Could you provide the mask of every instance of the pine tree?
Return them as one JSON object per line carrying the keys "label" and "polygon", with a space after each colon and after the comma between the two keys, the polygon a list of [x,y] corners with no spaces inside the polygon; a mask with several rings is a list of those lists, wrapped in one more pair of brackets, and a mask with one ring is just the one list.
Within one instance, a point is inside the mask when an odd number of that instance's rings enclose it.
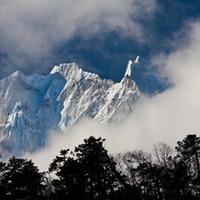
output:
{"label": "pine tree", "polygon": [[6,195],[5,199],[40,199],[42,196],[42,189],[43,187],[41,183],[42,183],[42,175],[32,161],[29,161],[25,159],[21,159],[13,157],[12,159],[11,157],[5,167],[4,177],[4,181],[6,181]]}
{"label": "pine tree", "polygon": [[67,198],[70,199],[104,200],[117,199],[128,199],[126,193],[128,190],[128,185],[120,174],[116,169],[116,165],[112,158],[108,154],[107,150],[103,147],[104,139],[98,138],[97,139],[92,136],[84,140],[84,143],[75,148],[74,152],[69,152],[69,150],[62,150],[59,157],[58,155],[51,164],[49,169],[52,173],[54,170],[58,178],[59,179],[54,180],[53,183],[55,189],[52,194],[52,198],[57,199]]}
{"label": "pine tree", "polygon": [[191,192],[196,193],[200,198],[200,137],[198,137],[194,134],[189,134],[191,135],[187,135],[183,140],[184,141],[179,141],[177,142],[178,146],[176,147],[176,151],[177,149],[179,159],[180,159],[184,162],[185,162],[188,168],[187,170],[188,174],[191,178],[190,182],[191,188]]}
{"label": "pine tree", "polygon": [[182,157],[190,166],[191,172],[193,172],[193,175],[197,177],[200,177],[200,137],[198,137],[194,134],[192,135],[187,135],[186,138],[183,139],[183,141],[179,141],[177,142],[178,146],[177,145],[176,149],[178,152],[180,157]]}

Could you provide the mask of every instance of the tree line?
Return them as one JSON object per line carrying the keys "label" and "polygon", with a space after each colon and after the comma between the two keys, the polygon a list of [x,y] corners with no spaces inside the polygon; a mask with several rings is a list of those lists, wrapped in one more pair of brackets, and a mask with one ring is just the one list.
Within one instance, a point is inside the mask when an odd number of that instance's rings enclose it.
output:
{"label": "tree line", "polygon": [[37,166],[30,160],[13,157],[8,160],[8,162],[0,161],[0,199],[5,200],[59,200],[63,199],[72,200],[127,200],[131,199],[138,200],[195,200],[200,199],[200,138],[193,134],[186,136],[183,140],[177,142],[177,146],[173,149],[168,145],[162,142],[155,145],[153,153],[149,153],[142,150],[135,151],[131,151],[114,155],[110,155],[104,146],[104,139],[100,138],[96,138],[92,136],[84,140],[83,144],[78,145],[73,151],[66,149],[62,149],[59,155],[50,163],[48,171],[44,172],[40,172]]}

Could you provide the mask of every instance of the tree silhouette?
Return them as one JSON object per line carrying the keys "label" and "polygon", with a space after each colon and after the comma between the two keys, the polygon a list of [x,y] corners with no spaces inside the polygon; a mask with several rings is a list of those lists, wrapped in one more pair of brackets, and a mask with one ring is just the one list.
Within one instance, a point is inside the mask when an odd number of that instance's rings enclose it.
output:
{"label": "tree silhouette", "polygon": [[183,159],[182,160],[183,163],[184,161],[188,168],[187,170],[188,176],[192,177],[191,178],[190,182],[191,188],[191,192],[198,194],[198,197],[200,197],[200,137],[198,137],[194,134],[189,134],[191,135],[187,135],[183,140],[184,141],[179,141],[177,142],[178,146],[176,147],[176,151],[177,149],[179,159]]}
{"label": "tree silhouette", "polygon": [[42,183],[42,174],[40,174],[38,168],[34,165],[32,161],[29,161],[25,159],[21,159],[13,157],[14,158],[10,158],[7,164],[3,163],[3,165],[1,162],[1,170],[3,169],[1,176],[1,183],[4,184],[3,191],[4,191],[1,195],[5,196],[4,197],[3,199],[40,199],[42,195],[42,189],[43,187],[41,183]]}
{"label": "tree silhouette", "polygon": [[172,158],[174,151],[170,146],[163,142],[160,142],[154,145],[154,147],[153,152],[156,159],[156,163],[159,165],[166,167],[172,167],[170,166],[171,164],[170,159]]}
{"label": "tree silhouette", "polygon": [[116,168],[116,164],[113,160],[111,156],[109,156],[107,150],[103,147],[104,139],[96,138],[92,136],[84,140],[84,143],[75,148],[74,152],[70,152],[65,150],[60,151],[60,156],[57,156],[51,164],[49,169],[51,172],[55,171],[58,179],[53,182],[55,189],[54,193],[52,195],[53,198],[62,199],[60,198],[76,199],[80,198],[83,199],[87,199],[91,200],[95,199],[99,200],[114,199],[128,199],[128,195],[126,193],[130,194],[131,188],[125,181],[122,175],[118,172]]}
{"label": "tree silhouette", "polygon": [[176,200],[185,200],[189,199],[194,200],[200,199],[199,164],[200,142],[200,138],[195,135],[188,135],[182,141],[178,141],[176,149],[176,154],[172,151],[171,147],[164,143],[159,143],[154,146],[154,157],[149,153],[141,150],[128,152],[114,156],[109,155],[107,151],[104,147],[104,139],[100,138],[96,138],[92,136],[84,140],[83,144],[78,145],[73,151],[62,149],[59,156],[57,156],[49,166],[49,171],[41,173],[31,160],[22,159],[13,157],[6,162],[0,161],[0,199],[5,200],[15,200],[19,199],[24,200],[38,200],[42,199],[53,200],[64,200],[62,199],[75,200],[79,199],[84,200],[159,200],[163,199]]}
{"label": "tree silhouette", "polygon": [[190,166],[194,176],[196,175],[196,176],[200,177],[200,163],[199,159],[200,155],[200,137],[198,137],[194,134],[190,135],[187,135],[186,138],[183,139],[183,141],[179,141],[177,142],[178,146],[177,145],[176,149],[179,153],[179,154],[183,159],[187,161],[187,162]]}
{"label": "tree silhouette", "polygon": [[55,171],[58,178],[58,179],[53,180],[54,191],[51,195],[52,200],[53,199],[61,199],[65,198],[72,199],[80,199],[80,198],[84,199],[84,182],[83,169],[81,165],[77,160],[72,157],[68,156],[69,152],[69,150],[61,150],[60,152],[60,156],[56,156],[56,157],[50,165],[49,170],[51,172]]}
{"label": "tree silhouette", "polygon": [[6,167],[6,163],[5,163],[1,161],[0,164],[0,199],[6,199],[7,189],[6,187],[7,183],[6,179],[5,178]]}

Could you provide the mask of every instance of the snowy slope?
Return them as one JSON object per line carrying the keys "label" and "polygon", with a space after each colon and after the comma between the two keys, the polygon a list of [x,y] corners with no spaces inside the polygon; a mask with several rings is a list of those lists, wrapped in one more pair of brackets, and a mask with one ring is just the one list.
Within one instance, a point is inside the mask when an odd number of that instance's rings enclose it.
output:
{"label": "snowy slope", "polygon": [[65,131],[68,126],[70,126],[85,116],[92,118],[102,123],[106,123],[120,121],[124,116],[132,111],[135,101],[140,97],[140,92],[134,81],[130,79],[132,62],[129,61],[125,75],[119,83],[115,83],[111,80],[103,80],[97,75],[89,72],[85,72],[74,63],[66,64],[62,64],[53,68],[50,74],[46,76],[34,75],[27,77],[23,73],[18,71],[7,78],[0,80],[0,145],[9,152],[14,155],[20,155],[27,151],[33,151],[44,146],[47,137],[50,130],[55,129]]}

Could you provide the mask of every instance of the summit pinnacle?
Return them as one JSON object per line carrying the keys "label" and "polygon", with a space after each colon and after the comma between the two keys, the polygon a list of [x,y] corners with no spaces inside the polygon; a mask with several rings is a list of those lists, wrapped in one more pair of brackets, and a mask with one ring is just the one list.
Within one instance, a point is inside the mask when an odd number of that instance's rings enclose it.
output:
{"label": "summit pinnacle", "polygon": [[131,68],[132,62],[133,61],[129,60],[126,71],[124,76],[131,76]]}

